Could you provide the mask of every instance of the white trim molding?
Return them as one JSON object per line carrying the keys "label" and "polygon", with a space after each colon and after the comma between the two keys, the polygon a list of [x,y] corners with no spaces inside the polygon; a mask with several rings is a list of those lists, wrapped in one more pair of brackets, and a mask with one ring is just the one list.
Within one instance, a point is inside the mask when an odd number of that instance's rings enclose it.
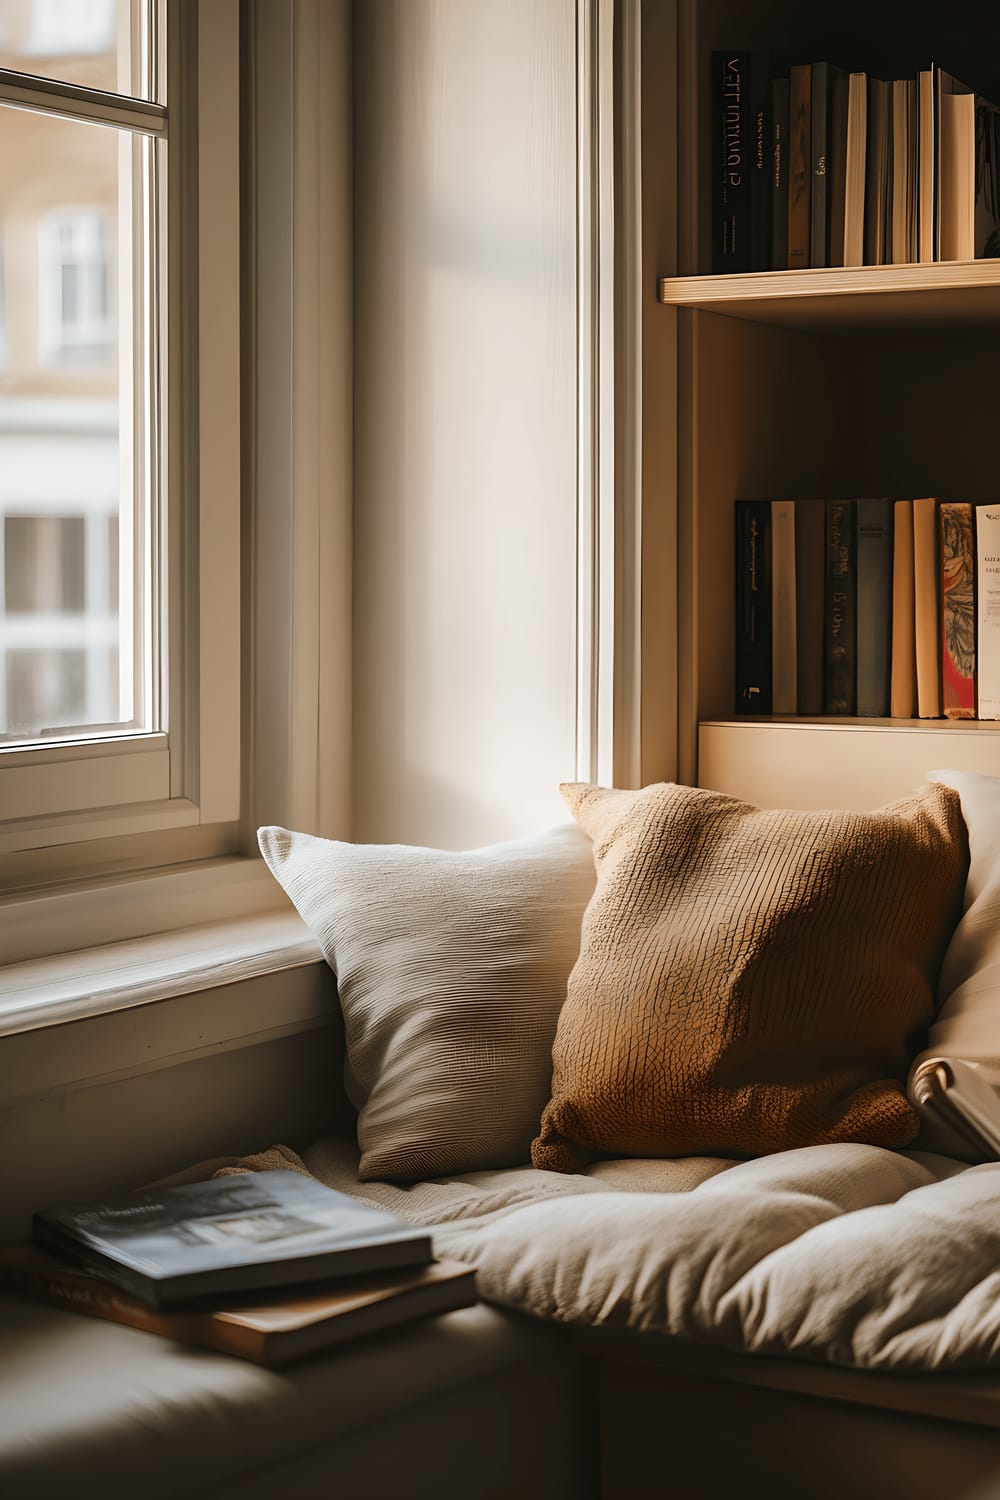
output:
{"label": "white trim molding", "polygon": [[614,765],[615,536],[614,105],[614,0],[577,0],[577,203],[578,275],[577,774],[581,779],[613,785]]}
{"label": "white trim molding", "polygon": [[351,6],[348,0],[253,0],[249,13],[252,139],[248,211],[254,264],[249,268],[250,338],[245,367],[249,396],[245,452],[252,515],[249,626],[251,701],[248,749],[251,815],[244,830],[245,847],[255,848],[255,824],[274,822],[322,836],[350,838],[353,433],[352,88]]}

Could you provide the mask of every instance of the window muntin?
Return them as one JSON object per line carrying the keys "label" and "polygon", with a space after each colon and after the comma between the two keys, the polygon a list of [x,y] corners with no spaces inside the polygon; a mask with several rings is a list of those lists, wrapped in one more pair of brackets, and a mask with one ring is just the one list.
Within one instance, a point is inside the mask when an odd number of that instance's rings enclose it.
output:
{"label": "window muntin", "polygon": [[150,22],[146,0],[4,0],[0,10],[0,66],[38,77],[143,99],[163,102],[162,88],[152,86],[153,74],[149,66]]}

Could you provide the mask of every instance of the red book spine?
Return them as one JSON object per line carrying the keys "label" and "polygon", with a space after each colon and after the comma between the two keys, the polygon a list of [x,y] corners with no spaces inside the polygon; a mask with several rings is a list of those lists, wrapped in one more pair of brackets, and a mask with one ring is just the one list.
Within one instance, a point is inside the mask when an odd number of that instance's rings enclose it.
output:
{"label": "red book spine", "polygon": [[964,502],[943,502],[939,509],[942,618],[942,705],[945,718],[976,718],[975,663],[975,616],[974,599],[975,547],[971,504]]}

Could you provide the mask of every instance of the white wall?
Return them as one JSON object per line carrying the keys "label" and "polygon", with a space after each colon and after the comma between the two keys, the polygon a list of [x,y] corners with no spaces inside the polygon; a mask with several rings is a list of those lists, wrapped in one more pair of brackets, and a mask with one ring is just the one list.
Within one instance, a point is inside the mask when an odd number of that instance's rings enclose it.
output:
{"label": "white wall", "polygon": [[565,815],[556,784],[574,776],[576,531],[576,200],[575,3],[565,0],[370,0],[355,9],[355,746],[355,838],[463,847],[530,831]]}

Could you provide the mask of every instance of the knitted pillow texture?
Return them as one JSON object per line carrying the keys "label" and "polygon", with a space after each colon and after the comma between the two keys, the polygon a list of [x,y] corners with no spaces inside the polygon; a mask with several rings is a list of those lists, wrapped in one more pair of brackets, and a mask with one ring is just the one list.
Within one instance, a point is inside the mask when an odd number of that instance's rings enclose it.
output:
{"label": "knitted pillow texture", "polygon": [[596,1153],[634,1157],[710,1154],[754,1156],[807,1145],[845,1141],[902,1148],[916,1137],[919,1122],[903,1091],[910,1051],[932,1018],[934,985],[943,952],[961,911],[969,848],[957,792],[933,785],[874,813],[763,810],[710,791],[664,783],[629,792],[571,783],[562,793],[593,844],[598,884],[584,918],[580,956],[572,972],[554,1044],[552,1094],[531,1152],[535,1167],[567,1172],[579,1171]]}
{"label": "knitted pillow texture", "polygon": [[360,1178],[408,1180],[525,1163],[550,1087],[551,1049],[568,975],[579,951],[581,920],[596,881],[590,843],[574,822],[534,836],[463,853],[399,845],[353,845],[268,826],[257,833],[266,862],[318,939],[337,980],[345,1027],[348,1091],[359,1110]]}

